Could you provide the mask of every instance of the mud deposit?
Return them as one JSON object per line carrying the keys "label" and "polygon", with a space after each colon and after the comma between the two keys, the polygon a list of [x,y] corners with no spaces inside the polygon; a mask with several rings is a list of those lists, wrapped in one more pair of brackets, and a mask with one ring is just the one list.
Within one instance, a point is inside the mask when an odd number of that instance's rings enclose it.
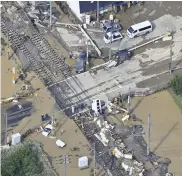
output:
{"label": "mud deposit", "polygon": [[[151,151],[156,153],[158,156],[165,157],[169,158],[171,161],[171,163],[169,167],[169,171],[173,173],[176,176],[181,176],[182,174],[182,168],[181,170],[182,162],[182,114],[180,110],[173,100],[173,99],[168,91],[164,91],[144,98],[136,97],[132,100],[132,107],[135,107],[134,112],[138,118],[140,118],[142,121],[145,132],[147,132],[147,117],[150,112],[151,116]],[[147,137],[145,134],[144,138],[147,139]]]}

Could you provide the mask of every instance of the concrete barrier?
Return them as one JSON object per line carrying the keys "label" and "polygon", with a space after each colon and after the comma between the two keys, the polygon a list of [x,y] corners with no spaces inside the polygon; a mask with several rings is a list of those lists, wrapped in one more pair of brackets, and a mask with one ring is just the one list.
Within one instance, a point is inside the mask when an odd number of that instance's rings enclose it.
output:
{"label": "concrete barrier", "polygon": [[132,51],[144,46],[154,42],[163,38],[172,34],[169,32],[165,34],[164,34],[161,36],[151,40],[145,43],[130,49],[127,51]]}

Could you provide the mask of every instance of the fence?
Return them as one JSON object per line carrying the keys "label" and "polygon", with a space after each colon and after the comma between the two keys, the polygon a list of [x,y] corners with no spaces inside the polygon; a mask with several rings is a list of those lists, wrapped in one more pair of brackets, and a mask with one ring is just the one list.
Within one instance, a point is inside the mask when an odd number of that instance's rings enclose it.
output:
{"label": "fence", "polygon": [[128,93],[123,94],[119,97],[123,100],[127,100],[128,98],[129,93],[130,95],[130,97],[138,97],[136,96],[143,97],[148,96],[163,90],[167,89],[169,86],[169,81],[166,81],[166,82],[159,85],[154,86],[148,89],[149,90],[141,91],[142,92],[138,91],[131,91],[129,92],[128,90]]}

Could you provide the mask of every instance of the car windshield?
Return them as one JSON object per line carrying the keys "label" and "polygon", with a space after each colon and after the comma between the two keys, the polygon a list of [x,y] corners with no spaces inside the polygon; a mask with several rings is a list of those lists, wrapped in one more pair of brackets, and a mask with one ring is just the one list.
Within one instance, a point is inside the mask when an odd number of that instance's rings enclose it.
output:
{"label": "car windshield", "polygon": [[105,37],[108,41],[109,40],[109,36],[106,34],[105,33]]}
{"label": "car windshield", "polygon": [[133,33],[134,29],[131,27],[127,30],[131,33]]}

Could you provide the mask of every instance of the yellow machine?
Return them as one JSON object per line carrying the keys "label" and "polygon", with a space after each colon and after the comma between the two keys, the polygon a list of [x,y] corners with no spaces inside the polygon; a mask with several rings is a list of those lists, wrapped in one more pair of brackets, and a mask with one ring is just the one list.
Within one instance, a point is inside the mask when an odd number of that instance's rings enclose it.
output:
{"label": "yellow machine", "polygon": [[[50,120],[41,126],[44,128],[49,124],[51,124],[52,121]],[[59,125],[59,124],[56,119],[55,119],[53,123],[53,126],[56,127]]]}

